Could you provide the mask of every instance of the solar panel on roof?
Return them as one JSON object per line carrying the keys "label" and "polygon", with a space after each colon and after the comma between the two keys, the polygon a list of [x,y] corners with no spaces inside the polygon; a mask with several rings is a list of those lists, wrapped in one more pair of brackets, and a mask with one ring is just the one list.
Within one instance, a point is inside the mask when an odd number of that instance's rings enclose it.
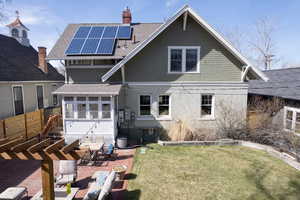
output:
{"label": "solar panel on roof", "polygon": [[118,26],[107,26],[107,28],[106,26],[103,34],[103,38],[114,38],[116,37],[117,29],[118,31]]}
{"label": "solar panel on roof", "polygon": [[100,39],[87,39],[85,42],[85,43],[82,49],[81,54],[95,54],[99,43]]}
{"label": "solar panel on roof", "polygon": [[113,53],[115,43],[115,39],[101,39],[101,42],[100,40],[99,46],[96,52],[96,54],[109,55]]}
{"label": "solar panel on roof", "polygon": [[94,28],[93,26],[89,34],[88,38],[101,38],[105,27],[101,26],[95,26]]}
{"label": "solar panel on roof", "polygon": [[119,39],[131,39],[131,35],[132,29],[130,26],[120,26],[118,30],[117,37]]}
{"label": "solar panel on roof", "polygon": [[77,31],[74,37],[75,38],[86,38],[88,35],[91,28],[90,26],[81,26]]}
{"label": "solar panel on roof", "polygon": [[80,54],[81,49],[84,43],[85,39],[73,39],[70,44],[67,50],[66,49],[66,54]]}

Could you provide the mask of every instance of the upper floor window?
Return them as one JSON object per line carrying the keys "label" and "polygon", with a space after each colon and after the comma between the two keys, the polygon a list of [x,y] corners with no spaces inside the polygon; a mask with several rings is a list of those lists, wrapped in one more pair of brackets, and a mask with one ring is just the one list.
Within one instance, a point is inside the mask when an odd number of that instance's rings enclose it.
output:
{"label": "upper floor window", "polygon": [[184,47],[178,46],[174,47],[172,46],[168,48],[168,72],[171,73],[199,73],[200,71],[200,47],[198,46],[190,46]]}
{"label": "upper floor window", "polygon": [[13,28],[12,31],[12,36],[15,37],[19,37],[19,30],[15,28]]}

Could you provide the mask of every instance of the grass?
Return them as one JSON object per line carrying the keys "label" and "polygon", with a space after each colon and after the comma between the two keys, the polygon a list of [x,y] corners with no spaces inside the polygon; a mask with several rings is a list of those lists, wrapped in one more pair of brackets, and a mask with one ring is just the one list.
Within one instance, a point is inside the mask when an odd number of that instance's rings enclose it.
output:
{"label": "grass", "polygon": [[163,147],[155,144],[148,147],[145,154],[141,154],[141,149],[137,149],[132,173],[128,177],[129,181],[128,190],[126,194],[126,199],[159,200],[174,199],[203,200],[239,200],[243,199],[254,200],[266,199],[270,200],[281,199],[293,200],[300,199],[300,172],[289,166],[280,160],[272,157],[263,151],[255,150],[249,148],[236,146],[232,147],[224,147],[212,146],[208,147],[178,146],[173,146]]}

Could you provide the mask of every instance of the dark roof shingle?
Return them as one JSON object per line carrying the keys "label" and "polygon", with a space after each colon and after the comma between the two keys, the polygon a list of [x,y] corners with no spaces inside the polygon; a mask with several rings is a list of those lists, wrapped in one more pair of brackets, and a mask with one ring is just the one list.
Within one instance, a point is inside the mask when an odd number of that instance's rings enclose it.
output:
{"label": "dark roof shingle", "polygon": [[50,64],[48,64],[48,74],[44,73],[41,69],[38,68],[38,53],[32,46],[28,47],[21,45],[18,41],[13,38],[0,34],[0,81],[46,81],[44,80],[53,81],[64,81],[64,76],[58,73],[56,69]]}
{"label": "dark roof shingle", "polygon": [[288,99],[300,100],[300,68],[284,68],[286,69],[281,69],[264,71],[264,72],[269,79],[269,81],[268,82],[264,82],[259,80],[251,80],[249,84],[249,93],[251,94],[255,94],[269,96],[274,96],[283,98]]}

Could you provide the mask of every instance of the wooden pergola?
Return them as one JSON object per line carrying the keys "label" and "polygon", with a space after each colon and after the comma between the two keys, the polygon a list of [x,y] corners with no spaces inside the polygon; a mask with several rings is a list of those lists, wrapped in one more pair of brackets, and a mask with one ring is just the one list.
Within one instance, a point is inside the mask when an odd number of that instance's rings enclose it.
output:
{"label": "wooden pergola", "polygon": [[50,117],[45,127],[41,133],[31,138],[20,137],[0,139],[0,159],[4,159],[9,160],[13,159],[26,160],[41,160],[42,187],[44,200],[55,200],[54,189],[54,175],[53,160],[78,160],[84,156],[88,150],[79,148],[79,139],[67,145],[64,138],[49,138],[48,135],[51,130],[57,125],[56,121],[58,120],[60,116],[56,115]]}

